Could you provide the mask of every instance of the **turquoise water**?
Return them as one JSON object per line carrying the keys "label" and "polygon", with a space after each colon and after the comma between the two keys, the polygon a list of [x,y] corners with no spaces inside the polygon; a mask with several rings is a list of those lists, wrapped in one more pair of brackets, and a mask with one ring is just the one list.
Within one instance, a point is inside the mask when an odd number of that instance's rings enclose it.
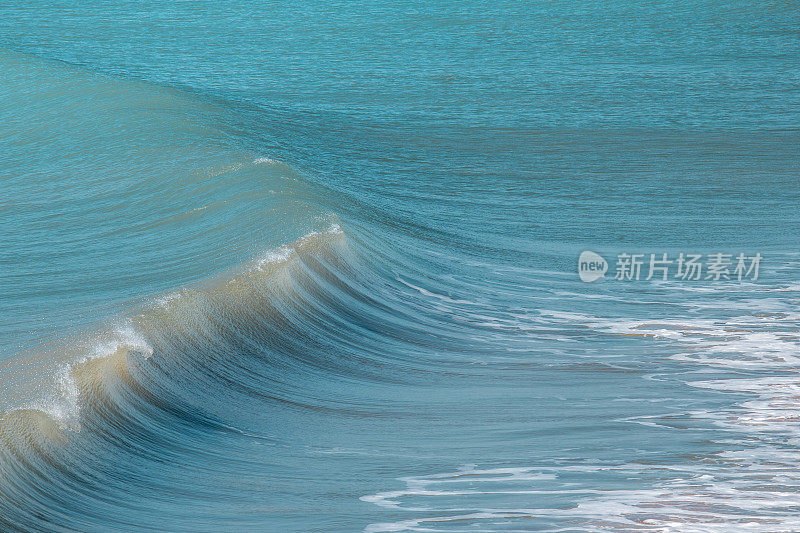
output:
{"label": "turquoise water", "polygon": [[[467,1],[455,4],[310,2],[283,6],[236,2],[32,2],[0,9],[0,531],[85,532],[170,531],[784,531],[800,529],[799,349],[800,119],[800,10],[791,3],[535,3]],[[757,280],[615,280],[614,259],[621,253],[714,254],[763,255]],[[578,278],[578,256],[589,249],[612,264],[605,280],[586,284]]]}

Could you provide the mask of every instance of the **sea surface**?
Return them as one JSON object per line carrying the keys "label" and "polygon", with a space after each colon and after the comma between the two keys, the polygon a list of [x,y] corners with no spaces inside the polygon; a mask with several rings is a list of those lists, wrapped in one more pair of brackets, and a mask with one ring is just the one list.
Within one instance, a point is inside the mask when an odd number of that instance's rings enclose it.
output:
{"label": "sea surface", "polygon": [[[376,532],[603,531],[668,532],[799,531],[800,523],[800,8],[795,2],[515,1],[411,2],[97,1],[28,1],[0,5],[0,532]],[[646,276],[650,256],[719,253],[733,257],[729,279]],[[578,276],[578,256],[588,249],[609,261],[605,279],[586,284]],[[641,279],[615,279],[619,255],[638,253],[645,259]],[[761,257],[759,273],[739,279],[733,272],[737,254]]]}

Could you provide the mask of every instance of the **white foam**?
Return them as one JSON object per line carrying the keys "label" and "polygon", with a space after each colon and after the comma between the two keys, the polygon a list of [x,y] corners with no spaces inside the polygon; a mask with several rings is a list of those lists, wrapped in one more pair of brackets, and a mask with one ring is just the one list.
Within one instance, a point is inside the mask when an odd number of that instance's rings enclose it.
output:
{"label": "white foam", "polygon": [[22,407],[22,409],[32,409],[42,411],[56,421],[63,429],[80,430],[79,419],[80,410],[79,405],[79,390],[71,372],[71,365],[63,365],[58,370],[55,377],[55,391],[45,398],[30,403]]}
{"label": "white foam", "polygon": [[65,429],[80,430],[80,393],[73,374],[74,366],[95,359],[109,356],[122,348],[128,348],[147,359],[155,353],[153,349],[131,323],[127,322],[105,333],[100,335],[87,345],[78,357],[57,367],[53,375],[53,386],[50,392],[40,399],[24,404],[20,409],[34,409],[44,412],[58,422]]}
{"label": "white foam", "polygon": [[138,332],[130,321],[118,325],[113,329],[107,337],[102,337],[95,342],[84,356],[73,363],[83,363],[90,360],[111,355],[121,348],[129,348],[133,351],[141,354],[146,358],[152,356],[154,351],[143,336]]}
{"label": "white foam", "polygon": [[[693,302],[699,309],[721,309],[735,316],[717,319],[673,318],[666,320],[644,320],[595,316],[579,312],[541,311],[537,323],[583,329],[601,334],[646,336],[676,351],[664,356],[687,367],[672,376],[709,376],[705,379],[683,378],[687,386],[731,394],[729,407],[671,412],[622,420],[676,432],[674,419],[699,431],[714,431],[720,450],[703,461],[693,457],[663,464],[571,465],[519,469],[517,474],[497,475],[475,469],[482,477],[469,476],[470,468],[432,476],[400,478],[407,487],[362,497],[363,501],[394,510],[425,514],[409,520],[371,524],[365,531],[445,531],[460,530],[507,531],[515,519],[536,519],[536,524],[570,524],[583,531],[734,532],[738,531],[800,531],[800,462],[800,376],[800,334],[798,330],[800,316],[783,294],[774,298]],[[531,495],[549,493],[576,494],[576,506],[557,508],[492,508],[499,501],[491,495]],[[599,487],[592,482],[566,484],[536,475],[549,472],[557,475],[566,472],[603,472],[603,478],[616,476],[631,488]],[[655,479],[647,486],[639,486],[636,479]],[[467,491],[452,485],[469,480]],[[791,284],[777,292],[799,289]],[[520,484],[521,476],[530,476],[529,482]]]}
{"label": "white foam", "polygon": [[267,266],[271,264],[275,264],[287,261],[295,252],[294,247],[288,245],[266,252],[257,262],[257,269],[262,270]]}
{"label": "white foam", "polygon": [[290,259],[296,252],[296,243],[304,241],[314,236],[323,235],[339,235],[344,232],[338,224],[334,223],[326,230],[322,231],[312,231],[304,235],[295,243],[284,245],[266,252],[256,261],[256,268],[262,270],[269,265],[284,262]]}

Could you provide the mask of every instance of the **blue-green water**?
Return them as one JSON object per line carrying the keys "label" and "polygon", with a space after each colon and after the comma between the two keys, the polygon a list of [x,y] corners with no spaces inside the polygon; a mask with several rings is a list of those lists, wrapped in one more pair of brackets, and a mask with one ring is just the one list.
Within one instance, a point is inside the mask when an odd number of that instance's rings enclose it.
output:
{"label": "blue-green water", "polygon": [[[625,3],[621,2],[300,3],[273,6],[252,2],[32,2],[0,8],[0,532],[435,531],[785,531],[800,529],[800,377],[800,249],[800,166],[800,34],[800,8],[790,2]],[[763,255],[758,280],[614,280],[613,259],[625,252]],[[604,281],[584,284],[578,277],[578,257],[584,249],[598,252],[613,264]]]}

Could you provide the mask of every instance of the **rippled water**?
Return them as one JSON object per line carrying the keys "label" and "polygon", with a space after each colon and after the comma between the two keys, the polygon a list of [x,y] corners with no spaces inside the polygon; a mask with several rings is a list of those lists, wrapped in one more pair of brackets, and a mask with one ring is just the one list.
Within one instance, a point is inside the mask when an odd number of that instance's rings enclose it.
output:
{"label": "rippled water", "polygon": [[[192,531],[784,531],[800,529],[800,437],[797,427],[800,273],[798,24],[800,11],[790,3],[675,4],[470,2],[456,4],[315,2],[278,6],[239,2],[46,3],[0,6],[0,531]],[[580,282],[576,259],[587,248],[611,259],[621,253],[762,253],[758,280],[700,280]]]}

